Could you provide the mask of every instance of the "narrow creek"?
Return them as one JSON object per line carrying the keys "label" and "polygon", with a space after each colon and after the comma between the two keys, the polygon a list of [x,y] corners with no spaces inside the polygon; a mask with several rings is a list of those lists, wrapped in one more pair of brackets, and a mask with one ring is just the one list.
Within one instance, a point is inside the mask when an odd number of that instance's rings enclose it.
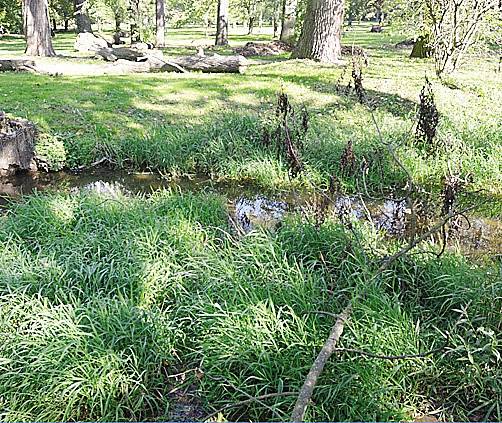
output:
{"label": "narrow creek", "polygon": [[[227,200],[229,215],[243,233],[249,232],[258,226],[275,230],[287,213],[313,208],[316,201],[314,194],[296,191],[271,191],[267,192],[252,184],[232,182],[219,182],[204,176],[185,177],[171,180],[154,173],[132,173],[102,169],[95,169],[90,171],[79,172],[29,173],[0,178],[0,211],[11,201],[36,192],[71,192],[87,191],[110,197],[121,195],[148,195],[157,190],[166,188],[175,189],[181,192],[212,192],[224,196]],[[340,196],[331,203],[327,211],[327,215],[333,215],[345,222],[352,220],[371,220],[376,227],[382,230],[390,237],[404,237],[409,233],[410,221],[410,214],[403,201],[389,199],[380,201],[370,200],[348,196]],[[502,258],[502,220],[467,216],[459,223],[459,228],[450,241],[450,246],[459,247],[465,255],[477,257]]]}

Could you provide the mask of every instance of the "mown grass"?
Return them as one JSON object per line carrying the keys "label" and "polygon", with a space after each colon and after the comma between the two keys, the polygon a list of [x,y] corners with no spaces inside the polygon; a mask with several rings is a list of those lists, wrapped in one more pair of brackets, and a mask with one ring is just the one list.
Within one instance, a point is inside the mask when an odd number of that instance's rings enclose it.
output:
{"label": "mown grass", "polygon": [[[181,194],[163,190],[148,198],[120,198],[115,201],[94,195],[36,194],[13,206],[0,220],[0,417],[1,421],[109,420],[167,420],[176,403],[169,392],[192,385],[206,412],[257,395],[298,390],[312,362],[328,334],[333,321],[317,311],[337,312],[363,288],[367,294],[354,301],[354,313],[343,336],[342,346],[385,354],[411,354],[441,346],[449,332],[446,349],[428,358],[394,362],[370,359],[347,353],[336,354],[325,369],[308,412],[308,420],[403,420],[436,410],[445,420],[500,419],[501,385],[500,347],[502,282],[497,264],[474,265],[452,252],[437,260],[427,254],[405,257],[379,277],[371,280],[381,257],[398,247],[367,227],[357,226],[355,235],[330,219],[319,228],[298,216],[291,216],[276,234],[256,231],[241,239],[230,236],[224,198],[210,194]],[[295,397],[284,397],[230,409],[223,414],[227,419],[285,420],[290,414]],[[185,381],[170,376],[187,371]]]}
{"label": "mown grass", "polygon": [[[67,166],[72,167],[90,163],[106,155],[119,168],[147,169],[174,174],[206,173],[222,179],[249,180],[268,188],[308,187],[325,184],[330,175],[339,173],[339,160],[346,142],[353,139],[358,160],[369,162],[368,189],[372,193],[404,184],[405,174],[388,162],[367,107],[359,105],[354,97],[336,94],[336,84],[342,72],[340,68],[299,61],[282,60],[254,65],[243,75],[179,74],[112,76],[77,76],[57,77],[23,74],[3,74],[0,89],[1,107],[11,114],[32,119],[46,132],[60,139],[67,149]],[[495,71],[497,64],[495,58],[470,56],[467,63],[455,76],[456,89],[449,88],[434,80],[432,62],[407,59],[408,52],[392,47],[401,38],[393,33],[371,34],[364,24],[346,32],[344,42],[363,46],[370,53],[370,66],[364,70],[364,83],[369,100],[377,106],[376,116],[385,139],[397,143],[399,157],[409,169],[417,184],[437,192],[448,167],[465,175],[473,174],[472,191],[485,190],[477,198],[490,200],[483,213],[493,216],[501,215],[502,176],[502,129],[500,124],[501,82]],[[274,149],[264,147],[261,142],[262,124],[273,112],[277,94],[282,88],[297,105],[305,105],[311,114],[311,126],[302,156],[306,164],[306,172],[298,180],[289,178],[286,164],[277,156]],[[408,142],[425,73],[432,79],[441,118],[438,141],[444,148],[429,157]],[[192,28],[188,30],[172,30],[168,36],[170,53],[188,53],[184,46],[209,42],[201,29]],[[22,44],[0,39],[0,54],[22,54]],[[70,34],[64,34],[55,38],[56,48],[69,54]],[[238,45],[253,38],[238,33],[231,37],[231,44]],[[348,190],[355,191],[354,181],[339,174]]]}

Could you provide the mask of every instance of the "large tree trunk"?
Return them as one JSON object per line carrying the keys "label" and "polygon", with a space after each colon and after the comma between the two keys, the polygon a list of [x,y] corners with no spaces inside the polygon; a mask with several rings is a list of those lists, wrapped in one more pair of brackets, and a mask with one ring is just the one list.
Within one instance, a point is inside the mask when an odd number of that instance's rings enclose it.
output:
{"label": "large tree trunk", "polygon": [[282,21],[280,40],[287,43],[291,43],[294,42],[295,35],[294,31],[295,29],[297,4],[298,0],[283,0]]}
{"label": "large tree trunk", "polygon": [[274,40],[277,36],[278,32],[278,26],[280,18],[281,12],[279,9],[281,8],[281,2],[278,0],[274,0],[273,5],[272,26],[273,24],[273,36]]}
{"label": "large tree trunk", "polygon": [[341,54],[341,31],[343,22],[344,0],[310,0],[308,4],[304,23],[302,31],[297,47],[293,53],[293,58],[307,58],[316,60],[327,63],[334,63],[340,60]]}
{"label": "large tree trunk", "polygon": [[75,15],[75,19],[77,31],[77,33],[93,33],[90,19],[87,12],[87,0],[74,0]]}
{"label": "large tree trunk", "polygon": [[218,0],[217,22],[217,26],[216,37],[215,45],[220,46],[228,44],[228,14],[229,0]]}
{"label": "large tree trunk", "polygon": [[156,0],[156,47],[164,47],[165,43],[165,0]]}
{"label": "large tree trunk", "polygon": [[49,16],[47,0],[25,0],[24,17],[26,40],[26,48],[25,52],[27,55],[40,56],[55,56],[55,52],[52,45],[50,25],[49,24]]}

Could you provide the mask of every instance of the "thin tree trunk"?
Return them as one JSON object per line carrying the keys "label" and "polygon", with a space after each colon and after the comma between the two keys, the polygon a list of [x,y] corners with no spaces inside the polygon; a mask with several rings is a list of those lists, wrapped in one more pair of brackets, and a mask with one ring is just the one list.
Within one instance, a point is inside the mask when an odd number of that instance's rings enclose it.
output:
{"label": "thin tree trunk", "polygon": [[254,28],[255,17],[254,16],[250,16],[248,22],[248,35],[249,35],[253,34]]}
{"label": "thin tree trunk", "polygon": [[341,54],[341,31],[343,22],[344,0],[310,0],[308,4],[302,31],[298,44],[293,54],[293,58],[306,58],[316,60],[327,63],[335,63],[340,60]]}
{"label": "thin tree trunk", "polygon": [[282,4],[280,0],[274,0],[273,5],[273,14],[272,18],[273,32],[273,39],[277,38],[278,32],[279,21],[281,18],[281,4]]}
{"label": "thin tree trunk", "polygon": [[283,3],[282,18],[282,22],[280,40],[284,42],[290,43],[294,42],[295,36],[296,13],[298,0],[284,0]]}
{"label": "thin tree trunk", "polygon": [[48,5],[47,0],[25,0],[24,5],[24,17],[26,40],[26,48],[25,52],[27,55],[38,56],[54,56],[56,55],[52,45],[51,34],[49,19]]}
{"label": "thin tree trunk", "polygon": [[64,22],[64,28],[65,32],[68,31],[69,27],[69,19],[65,19]]}
{"label": "thin tree trunk", "polygon": [[87,13],[87,0],[74,0],[75,16],[75,20],[77,29],[77,33],[92,33],[91,21]]}
{"label": "thin tree trunk", "polygon": [[129,8],[131,23],[130,22],[131,43],[141,42],[141,38],[139,28],[139,22],[140,18],[139,13],[139,0],[130,0]]}
{"label": "thin tree trunk", "polygon": [[156,0],[156,47],[164,47],[165,43],[165,0]]}
{"label": "thin tree trunk", "polygon": [[228,12],[229,0],[219,0],[218,4],[217,21],[217,28],[215,45],[220,46],[228,44]]}
{"label": "thin tree trunk", "polygon": [[118,13],[114,16],[115,22],[115,34],[118,34],[121,30],[121,17],[120,13]]}

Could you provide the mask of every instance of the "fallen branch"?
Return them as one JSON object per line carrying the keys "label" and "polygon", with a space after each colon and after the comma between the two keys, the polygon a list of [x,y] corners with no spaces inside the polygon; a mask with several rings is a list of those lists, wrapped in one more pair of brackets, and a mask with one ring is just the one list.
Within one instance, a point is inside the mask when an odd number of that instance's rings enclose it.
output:
{"label": "fallen branch", "polygon": [[[336,345],[343,331],[344,325],[349,318],[352,310],[352,303],[349,303],[338,317],[322,349],[316,358],[308,374],[300,392],[292,414],[292,422],[301,422],[303,421],[306,408],[311,398],[319,376],[330,357],[337,350]],[[415,239],[405,247],[393,255],[384,260],[384,262],[369,281],[367,285],[382,273],[395,261],[404,255],[434,233],[441,229],[449,220],[474,208],[473,206],[458,212],[451,212],[441,220],[428,231],[419,237]],[[361,350],[352,351],[368,355],[373,354]],[[353,300],[363,295],[364,291],[363,289]],[[401,359],[405,356],[399,356]]]}
{"label": "fallen branch", "polygon": [[343,332],[344,326],[350,315],[352,310],[352,306],[350,302],[338,317],[322,349],[316,358],[309,372],[301,389],[293,411],[291,420],[294,422],[301,422],[303,421],[306,408],[311,398],[319,376],[322,372],[328,360],[335,350],[335,346]]}

